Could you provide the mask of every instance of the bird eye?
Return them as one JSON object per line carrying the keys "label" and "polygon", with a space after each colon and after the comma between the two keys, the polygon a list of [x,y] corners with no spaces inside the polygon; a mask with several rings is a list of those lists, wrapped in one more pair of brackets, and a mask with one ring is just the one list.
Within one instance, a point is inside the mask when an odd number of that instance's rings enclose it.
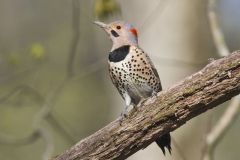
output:
{"label": "bird eye", "polygon": [[121,26],[116,26],[116,27],[118,30],[121,29]]}

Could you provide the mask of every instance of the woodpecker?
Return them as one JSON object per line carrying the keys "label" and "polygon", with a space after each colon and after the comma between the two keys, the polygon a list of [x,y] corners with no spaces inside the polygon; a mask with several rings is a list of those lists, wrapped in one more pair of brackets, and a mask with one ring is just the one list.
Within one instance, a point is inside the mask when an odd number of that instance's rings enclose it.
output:
{"label": "woodpecker", "polygon": [[[108,62],[110,78],[124,100],[126,105],[122,114],[122,119],[126,116],[130,105],[136,106],[140,101],[157,93],[162,90],[161,83],[158,73],[152,62],[147,54],[139,47],[138,42],[138,36],[137,31],[131,24],[121,21],[117,21],[107,24],[102,22],[96,21],[94,23],[99,26],[107,33],[111,40],[113,44],[111,50],[108,55]],[[165,156],[165,146],[171,155],[171,141],[170,132],[156,139],[157,144],[160,148]]]}

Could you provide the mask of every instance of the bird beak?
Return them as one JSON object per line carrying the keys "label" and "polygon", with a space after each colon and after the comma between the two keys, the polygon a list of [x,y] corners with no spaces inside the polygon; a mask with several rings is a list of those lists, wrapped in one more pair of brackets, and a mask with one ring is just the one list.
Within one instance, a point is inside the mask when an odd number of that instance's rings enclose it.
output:
{"label": "bird beak", "polygon": [[108,28],[107,27],[107,24],[104,23],[99,21],[94,21],[93,23],[99,26],[104,29]]}

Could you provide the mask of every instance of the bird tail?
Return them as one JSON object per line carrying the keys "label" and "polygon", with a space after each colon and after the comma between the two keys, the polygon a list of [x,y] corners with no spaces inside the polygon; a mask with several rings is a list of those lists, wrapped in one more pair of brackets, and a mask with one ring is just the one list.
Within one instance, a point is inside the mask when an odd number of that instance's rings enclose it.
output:
{"label": "bird tail", "polygon": [[161,149],[164,155],[165,155],[165,146],[167,148],[170,154],[171,154],[171,149],[172,151],[171,146],[171,140],[170,133],[168,133],[156,139],[156,141],[155,141],[157,144]]}

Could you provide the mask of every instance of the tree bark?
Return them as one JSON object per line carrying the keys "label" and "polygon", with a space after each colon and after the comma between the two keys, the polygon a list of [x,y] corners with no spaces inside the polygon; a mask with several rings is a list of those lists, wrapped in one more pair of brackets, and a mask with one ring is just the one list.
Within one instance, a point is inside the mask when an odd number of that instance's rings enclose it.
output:
{"label": "tree bark", "polygon": [[188,77],[172,87],[157,94],[158,95],[150,98],[138,105],[137,110],[133,109],[128,116],[121,124],[118,119],[112,122],[92,135],[82,140],[61,155],[60,155],[52,159],[57,160],[67,160],[108,159],[125,159],[139,150],[146,147],[158,137],[166,133],[174,130],[181,126],[194,117],[230,99],[240,93],[240,51],[236,51],[228,56],[218,60],[214,60],[204,68],[198,72]]}

